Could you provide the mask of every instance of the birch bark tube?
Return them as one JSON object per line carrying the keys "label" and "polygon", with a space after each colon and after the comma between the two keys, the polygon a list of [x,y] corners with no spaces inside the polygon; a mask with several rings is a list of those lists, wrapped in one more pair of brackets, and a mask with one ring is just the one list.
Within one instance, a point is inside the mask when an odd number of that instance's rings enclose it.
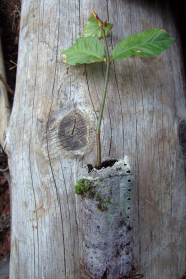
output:
{"label": "birch bark tube", "polygon": [[109,279],[115,278],[118,273],[118,279],[124,276],[128,276],[133,266],[134,261],[133,246],[133,200],[134,182],[127,156],[125,156],[124,160],[120,160],[111,167],[104,168],[100,170],[94,169],[90,172],[89,172],[87,167],[82,169],[81,179],[84,179],[84,183],[91,185],[91,188],[85,196],[81,197],[82,210],[81,208],[82,215],[81,228],[82,226],[83,249],[83,256],[82,261],[85,267],[82,271],[83,278],[87,278],[87,275],[94,279],[103,278],[104,274]]}

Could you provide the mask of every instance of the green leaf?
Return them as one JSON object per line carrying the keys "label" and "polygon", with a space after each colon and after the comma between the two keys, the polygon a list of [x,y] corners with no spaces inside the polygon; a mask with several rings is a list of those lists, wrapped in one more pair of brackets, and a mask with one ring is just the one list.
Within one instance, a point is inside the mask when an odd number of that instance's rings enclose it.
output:
{"label": "green leaf", "polygon": [[170,46],[174,39],[171,37],[169,35],[165,30],[155,28],[155,29],[150,30],[143,32],[139,34],[135,34],[128,37],[116,45],[111,54],[112,61],[113,60],[120,60],[123,58],[128,58],[132,55],[138,56],[145,57],[147,56],[152,57],[159,54]]}
{"label": "green leaf", "polygon": [[[82,34],[84,38],[85,37],[95,37],[102,38],[102,33],[100,27],[95,19],[93,15],[88,19],[88,22],[85,27]],[[114,24],[108,23],[107,24],[105,28],[105,35],[107,36],[113,25]],[[102,20],[101,23],[103,24]]]}
{"label": "green leaf", "polygon": [[86,38],[79,38],[77,39],[75,44],[66,50],[62,51],[61,53],[63,56],[65,64],[66,63],[72,65],[82,64],[86,63],[87,64],[96,62],[100,62],[105,60],[104,56],[104,49],[102,44],[99,40],[98,38],[94,38],[88,37]]}

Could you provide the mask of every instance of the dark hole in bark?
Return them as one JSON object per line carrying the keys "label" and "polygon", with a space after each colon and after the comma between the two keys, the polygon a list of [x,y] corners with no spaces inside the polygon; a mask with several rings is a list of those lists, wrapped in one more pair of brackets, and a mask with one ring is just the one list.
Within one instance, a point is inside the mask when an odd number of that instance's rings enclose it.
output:
{"label": "dark hole in bark", "polygon": [[[96,169],[107,168],[108,167],[112,167],[115,163],[116,162],[119,160],[115,159],[111,159],[113,160],[108,160],[104,161],[101,163],[101,167],[97,167],[95,166]],[[90,164],[86,165],[88,166],[88,172],[91,172],[93,168],[94,167]]]}
{"label": "dark hole in bark", "polygon": [[128,181],[129,182],[131,182],[130,178]]}
{"label": "dark hole in bark", "polygon": [[107,279],[107,269],[106,269],[103,275],[100,279]]}
{"label": "dark hole in bark", "polygon": [[129,225],[130,226],[127,226],[128,231],[131,231],[132,229],[133,228]]}
{"label": "dark hole in bark", "polygon": [[[117,159],[113,159],[111,160],[107,160],[102,162],[101,164],[101,168],[100,169],[104,167],[104,168],[111,167],[115,164],[116,161],[117,163]],[[98,167],[97,169],[99,169]]]}
{"label": "dark hole in bark", "polygon": [[130,200],[130,198],[126,199],[129,200]]}
{"label": "dark hole in bark", "polygon": [[128,170],[127,173],[130,173],[130,170]]}
{"label": "dark hole in bark", "polygon": [[93,167],[91,164],[87,164],[88,169],[88,173],[90,173],[92,171]]}
{"label": "dark hole in bark", "polygon": [[130,187],[128,190],[129,191],[131,191]]}

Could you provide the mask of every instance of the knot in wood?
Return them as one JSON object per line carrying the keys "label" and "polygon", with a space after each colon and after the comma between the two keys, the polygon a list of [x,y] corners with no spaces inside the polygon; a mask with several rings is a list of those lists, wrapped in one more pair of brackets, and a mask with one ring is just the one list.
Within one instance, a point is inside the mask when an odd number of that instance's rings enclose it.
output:
{"label": "knot in wood", "polygon": [[87,125],[86,121],[80,113],[70,113],[70,114],[64,117],[59,125],[59,127],[58,134],[61,145],[64,149],[68,151],[74,150],[79,150],[87,145]]}

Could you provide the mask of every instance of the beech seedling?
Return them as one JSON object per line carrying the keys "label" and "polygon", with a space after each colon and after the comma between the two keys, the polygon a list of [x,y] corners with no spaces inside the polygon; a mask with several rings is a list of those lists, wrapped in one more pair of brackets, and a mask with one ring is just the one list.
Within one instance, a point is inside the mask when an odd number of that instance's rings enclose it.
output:
{"label": "beech seedling", "polygon": [[[118,61],[124,58],[129,58],[133,55],[141,57],[153,57],[160,54],[163,51],[169,47],[174,40],[164,29],[159,29],[155,28],[141,33],[132,35],[126,38],[117,44],[112,51],[110,55],[109,53],[106,38],[113,26],[113,24],[107,23],[106,19],[103,23],[97,14],[92,10],[92,16],[88,20],[88,22],[85,27],[82,34],[84,36],[77,39],[75,44],[66,50],[62,51],[61,53],[64,59],[64,62],[73,66],[80,64],[88,64],[98,62],[103,62],[107,65],[106,70],[105,82],[102,99],[97,126],[96,132],[97,152],[97,168],[101,168],[101,155],[100,132],[101,123],[105,101],[106,94],[109,75],[110,64],[114,60]],[[104,41],[104,45],[102,44],[101,39]]]}

